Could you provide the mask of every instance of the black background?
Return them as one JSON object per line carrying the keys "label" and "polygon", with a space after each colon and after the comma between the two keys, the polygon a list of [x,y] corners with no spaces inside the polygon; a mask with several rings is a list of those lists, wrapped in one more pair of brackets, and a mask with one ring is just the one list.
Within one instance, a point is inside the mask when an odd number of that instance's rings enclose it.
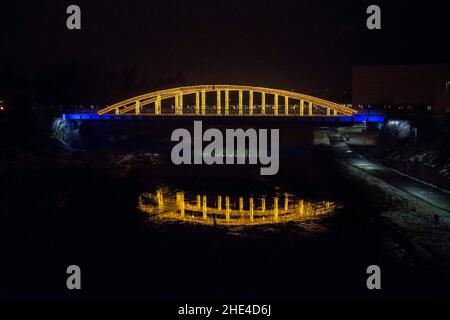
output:
{"label": "black background", "polygon": [[[376,64],[439,63],[449,61],[449,44],[448,1],[225,1],[75,1],[37,1],[2,1],[0,25],[0,73],[2,77],[1,87],[27,87],[36,88],[37,84],[47,83],[53,90],[67,93],[54,96],[41,102],[60,103],[109,103],[132,94],[144,92],[157,87],[168,87],[174,84],[228,83],[261,85],[299,91],[325,97],[348,93],[351,89],[351,69],[353,65]],[[366,7],[374,3],[381,7],[382,30],[368,30],[366,26]],[[81,7],[81,30],[75,31],[66,29],[66,7],[74,3]],[[107,90],[110,72],[119,72],[125,80],[112,91]],[[87,84],[96,91],[83,90],[67,97],[68,87]],[[83,73],[82,79],[76,82],[72,63]]]}

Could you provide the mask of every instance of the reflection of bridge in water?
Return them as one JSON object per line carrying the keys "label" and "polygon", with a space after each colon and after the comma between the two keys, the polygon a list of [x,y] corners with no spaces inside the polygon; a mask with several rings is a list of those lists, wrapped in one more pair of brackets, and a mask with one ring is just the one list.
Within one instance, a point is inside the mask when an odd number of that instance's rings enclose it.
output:
{"label": "reflection of bridge in water", "polygon": [[242,197],[218,196],[208,199],[207,195],[197,195],[193,200],[185,200],[185,192],[177,192],[175,197],[165,190],[160,189],[153,193],[142,193],[139,198],[138,208],[147,213],[154,219],[161,220],[183,221],[188,222],[212,225],[216,224],[221,225],[253,225],[288,222],[319,216],[328,215],[340,206],[336,203],[328,201],[305,201],[287,193],[281,197],[277,196],[271,197],[250,197],[246,198]]}

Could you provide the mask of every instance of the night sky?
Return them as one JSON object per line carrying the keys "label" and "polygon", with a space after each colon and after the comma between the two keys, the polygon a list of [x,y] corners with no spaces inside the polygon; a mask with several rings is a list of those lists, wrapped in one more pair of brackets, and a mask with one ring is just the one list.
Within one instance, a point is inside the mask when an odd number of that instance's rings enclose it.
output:
{"label": "night sky", "polygon": [[[113,69],[132,67],[143,77],[155,78],[181,74],[188,84],[217,83],[260,85],[298,91],[323,96],[328,92],[336,93],[351,90],[351,67],[358,64],[429,63],[448,62],[450,55],[449,46],[450,30],[448,18],[450,11],[445,2],[388,1],[239,1],[137,1],[133,0],[83,1],[37,1],[2,1],[0,25],[0,69],[30,77],[53,65],[74,59],[81,64],[90,66],[105,65]],[[369,31],[366,27],[366,7],[371,4],[380,4],[382,15],[382,30]],[[82,31],[71,31],[66,28],[66,7],[71,4],[80,5],[82,15]],[[96,77],[95,66],[90,77]],[[112,97],[104,96],[104,101],[110,101]]]}

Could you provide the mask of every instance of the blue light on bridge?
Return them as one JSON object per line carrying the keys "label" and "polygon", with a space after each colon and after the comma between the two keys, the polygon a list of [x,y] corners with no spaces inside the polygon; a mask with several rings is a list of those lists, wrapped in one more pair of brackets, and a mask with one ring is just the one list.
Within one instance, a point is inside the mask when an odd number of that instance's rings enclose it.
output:
{"label": "blue light on bridge", "polygon": [[[356,115],[354,116],[326,117],[322,117],[318,116],[307,117],[307,116],[299,118],[299,120],[310,120],[314,122],[332,122],[355,123],[383,123],[385,118],[381,115]],[[61,115],[63,120],[129,120],[144,119],[147,117],[143,116],[119,115],[104,114],[106,115],[100,115],[93,113],[65,113]]]}
{"label": "blue light on bridge", "polygon": [[384,116],[369,116],[368,118],[368,122],[383,123],[384,121]]}
{"label": "blue light on bridge", "polygon": [[126,115],[109,115],[111,114],[104,115],[100,115],[92,113],[67,113],[69,114],[64,113],[62,116],[63,121],[64,120],[128,120],[135,119],[135,117]]}

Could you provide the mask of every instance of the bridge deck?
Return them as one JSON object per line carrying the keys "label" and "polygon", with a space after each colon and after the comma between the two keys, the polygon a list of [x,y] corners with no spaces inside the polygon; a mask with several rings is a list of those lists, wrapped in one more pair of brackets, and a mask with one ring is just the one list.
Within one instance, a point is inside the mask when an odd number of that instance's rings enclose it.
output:
{"label": "bridge deck", "polygon": [[384,123],[384,116],[380,115],[364,115],[342,116],[336,116],[316,115],[310,116],[288,115],[272,115],[268,114],[264,115],[254,115],[250,116],[242,115],[216,115],[212,114],[202,115],[181,115],[165,114],[158,115],[150,114],[146,115],[144,114],[138,115],[128,114],[124,115],[106,114],[101,115],[92,113],[67,113],[62,115],[64,120],[156,120],[169,119],[200,120],[205,118],[214,119],[228,119],[239,120],[248,119],[273,120],[293,120],[301,122],[328,123],[362,123],[366,122],[371,123]]}

